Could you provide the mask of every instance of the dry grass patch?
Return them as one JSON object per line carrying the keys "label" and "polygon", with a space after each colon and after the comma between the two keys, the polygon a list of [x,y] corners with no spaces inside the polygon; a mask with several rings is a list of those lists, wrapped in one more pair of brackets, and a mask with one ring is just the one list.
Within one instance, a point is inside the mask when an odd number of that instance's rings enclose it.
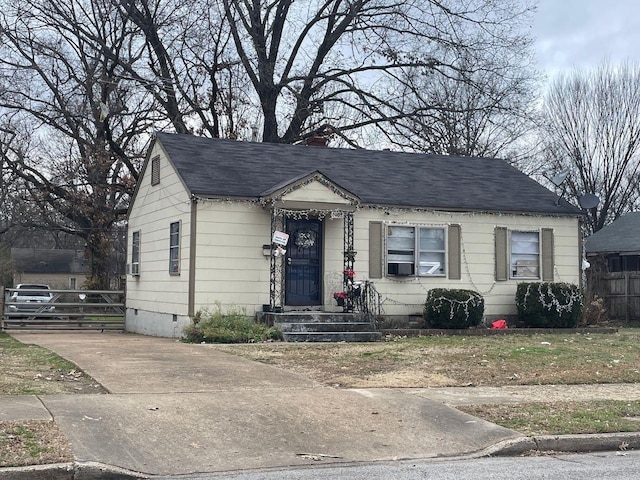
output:
{"label": "dry grass patch", "polygon": [[69,462],[73,461],[73,456],[65,435],[61,432],[56,424],[50,421],[36,421],[4,422],[0,421],[0,467],[11,467]]}
{"label": "dry grass patch", "polygon": [[74,364],[60,357],[47,349],[34,345],[29,345],[19,342],[6,334],[0,334],[0,395],[41,395],[79,393],[107,393],[104,388],[83,372]]}
{"label": "dry grass patch", "polygon": [[[43,395],[81,393],[107,393],[105,389],[93,379],[80,370],[77,366],[46,349],[35,345],[26,345],[5,334],[0,334],[0,395]],[[73,457],[68,440],[55,423],[48,421],[30,421],[8,422],[0,421],[0,467],[35,465],[73,461]]]}
{"label": "dry grass patch", "polygon": [[314,344],[276,343],[218,346],[221,350],[298,373],[328,385],[357,388],[398,387],[487,386],[553,384],[640,383],[640,330],[626,329],[617,334],[595,334],[591,335],[569,334],[490,336],[448,336],[405,338],[393,338],[386,342],[363,344],[344,343],[336,344]]}
{"label": "dry grass patch", "polygon": [[457,408],[465,412],[488,421],[527,435],[551,435],[630,432],[637,432],[640,428],[640,401],[591,401],[585,402],[524,403],[518,404],[501,404],[466,406]]}

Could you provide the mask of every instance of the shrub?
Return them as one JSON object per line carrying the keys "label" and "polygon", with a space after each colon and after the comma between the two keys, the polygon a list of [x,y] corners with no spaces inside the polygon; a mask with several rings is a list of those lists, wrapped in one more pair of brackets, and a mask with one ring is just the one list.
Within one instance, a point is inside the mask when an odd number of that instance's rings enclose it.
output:
{"label": "shrub", "polygon": [[586,325],[597,325],[606,323],[608,320],[607,310],[603,298],[594,295],[594,298],[584,303],[583,307],[581,324]]}
{"label": "shrub", "polygon": [[232,309],[223,314],[221,305],[217,304],[214,310],[204,309],[197,312],[193,319],[193,324],[186,326],[183,330],[183,341],[193,343],[249,343],[281,339],[281,334],[276,328],[257,323],[239,309]]}
{"label": "shrub", "polygon": [[580,319],[582,310],[582,297],[579,287],[574,284],[546,282],[532,282],[530,283],[520,283],[517,288],[516,295],[516,301],[519,319],[528,327],[543,328],[574,328]]}
{"label": "shrub", "polygon": [[432,328],[461,329],[479,325],[484,315],[484,299],[479,293],[469,290],[436,288],[428,292],[424,307],[424,316],[427,326]]}

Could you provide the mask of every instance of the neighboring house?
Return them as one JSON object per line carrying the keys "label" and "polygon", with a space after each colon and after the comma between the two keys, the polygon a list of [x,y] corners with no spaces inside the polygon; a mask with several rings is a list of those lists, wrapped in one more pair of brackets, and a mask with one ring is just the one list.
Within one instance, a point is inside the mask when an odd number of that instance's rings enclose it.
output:
{"label": "neighboring house", "polygon": [[87,270],[83,250],[56,249],[11,248],[11,255],[13,266],[13,280],[14,286],[23,283],[49,284],[52,289],[73,289],[80,288],[86,280],[86,274]]}
{"label": "neighboring house", "polygon": [[585,239],[585,248],[587,257],[600,257],[600,260],[605,261],[609,272],[640,271],[640,212],[631,212],[620,217],[610,224]]}
{"label": "neighboring house", "polygon": [[[421,314],[427,291],[436,287],[473,289],[484,295],[488,319],[515,314],[515,290],[518,282],[539,280],[578,283],[580,279],[580,212],[503,160],[246,142],[159,133],[151,146],[129,211],[128,232],[127,330],[154,335],[181,336],[182,328],[199,309],[220,303],[223,308],[240,307],[252,314],[265,310],[338,309],[331,293],[343,289],[343,270],[354,268],[356,281],[370,281],[381,295],[385,317]],[[280,232],[290,235],[279,251],[277,241],[285,242]]]}
{"label": "neighboring house", "polygon": [[585,252],[591,267],[586,270],[587,290],[587,295],[590,300],[594,300],[598,297],[604,300],[608,319],[621,320],[628,322],[640,320],[640,212],[631,212],[620,217],[610,224],[585,239]]}

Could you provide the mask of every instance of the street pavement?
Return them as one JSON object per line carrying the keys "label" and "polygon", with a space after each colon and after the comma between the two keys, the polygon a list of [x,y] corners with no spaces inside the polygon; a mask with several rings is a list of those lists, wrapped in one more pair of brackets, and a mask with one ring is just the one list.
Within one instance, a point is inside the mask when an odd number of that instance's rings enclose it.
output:
{"label": "street pavement", "polygon": [[0,420],[51,418],[69,438],[75,458],[81,464],[110,466],[146,475],[174,475],[324,464],[372,462],[417,458],[451,457],[489,451],[497,445],[512,445],[526,438],[522,435],[463,413],[422,393],[412,395],[397,389],[338,389],[321,385],[307,378],[270,366],[223,353],[209,345],[184,344],[172,339],[117,333],[34,333],[13,334],[22,343],[40,345],[75,363],[109,391],[109,395],[87,394],[0,398]]}

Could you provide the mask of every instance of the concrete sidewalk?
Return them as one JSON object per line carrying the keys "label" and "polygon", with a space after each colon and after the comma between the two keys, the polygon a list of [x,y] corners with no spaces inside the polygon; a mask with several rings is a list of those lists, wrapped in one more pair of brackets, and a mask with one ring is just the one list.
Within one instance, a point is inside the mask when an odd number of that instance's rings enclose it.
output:
{"label": "concrete sidewalk", "polygon": [[3,398],[0,404],[0,419],[10,419],[20,410],[25,416],[50,415],[68,437],[78,462],[96,462],[150,475],[169,475],[316,464],[319,459],[325,462],[366,462],[397,459],[463,455],[484,450],[502,442],[518,441],[524,438],[521,434],[464,414],[438,401],[396,390],[341,390],[319,385],[308,379],[273,367],[222,353],[208,345],[183,344],[170,339],[111,333],[24,334],[13,335],[22,343],[41,345],[72,361],[110,391],[110,395],[71,395]]}

